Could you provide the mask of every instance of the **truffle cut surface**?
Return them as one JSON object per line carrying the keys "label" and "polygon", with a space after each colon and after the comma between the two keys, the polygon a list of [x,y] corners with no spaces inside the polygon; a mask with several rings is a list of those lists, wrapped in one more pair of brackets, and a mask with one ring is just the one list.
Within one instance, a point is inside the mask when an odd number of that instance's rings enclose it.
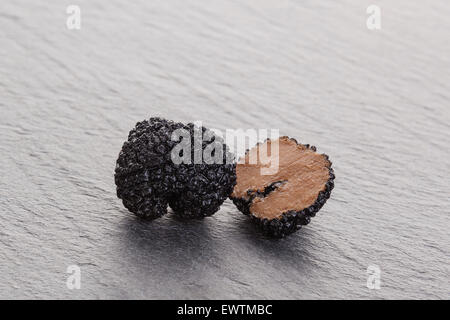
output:
{"label": "truffle cut surface", "polygon": [[[308,216],[313,216],[329,197],[331,190],[334,186],[334,174],[327,155],[317,153],[315,147],[307,145],[298,144],[296,140],[288,137],[282,137],[276,140],[268,140],[249,150],[236,166],[237,183],[230,198],[238,205],[240,210],[247,214],[251,214],[254,218],[267,220],[282,219],[284,214],[293,213],[303,217],[290,221],[293,223],[306,224],[309,220]],[[270,167],[275,167],[270,174],[264,174],[264,170]],[[278,162],[278,169],[274,165]]]}

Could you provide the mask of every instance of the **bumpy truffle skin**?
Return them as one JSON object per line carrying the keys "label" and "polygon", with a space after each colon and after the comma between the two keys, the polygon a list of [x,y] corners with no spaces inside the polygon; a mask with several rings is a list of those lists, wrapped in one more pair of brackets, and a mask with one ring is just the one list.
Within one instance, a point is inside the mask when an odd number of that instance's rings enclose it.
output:
{"label": "bumpy truffle skin", "polygon": [[[172,208],[175,214],[187,218],[200,218],[212,215],[219,210],[220,206],[232,191],[236,181],[235,164],[232,160],[233,158],[223,140],[204,127],[198,127],[191,123],[186,125],[155,117],[138,123],[130,132],[120,151],[115,170],[115,181],[117,188],[117,195],[128,210],[143,218],[154,219],[166,214],[168,204]],[[182,139],[172,141],[172,133],[177,129],[182,129],[189,133],[191,150],[190,163],[183,163],[177,164],[172,161],[171,154],[172,150]],[[222,163],[205,163],[205,159],[201,159],[201,163],[194,164],[194,151],[202,151],[213,144],[220,144]],[[200,147],[194,140],[199,131],[205,137]]]}
{"label": "bumpy truffle skin", "polygon": [[[310,221],[323,206],[329,198],[334,187],[334,182],[335,176],[333,168],[331,168],[332,162],[328,160],[328,155],[324,154],[323,155],[328,161],[329,178],[325,186],[324,190],[320,191],[316,200],[312,205],[299,211],[291,210],[282,213],[280,218],[271,219],[255,217],[250,211],[250,207],[255,197],[262,197],[275,190],[276,190],[278,182],[274,182],[265,188],[264,192],[261,192],[249,190],[248,194],[249,198],[238,198],[230,196],[230,198],[240,211],[246,215],[250,216],[251,220],[261,228],[266,235],[277,238],[282,238],[290,234],[299,230],[303,225],[307,225]],[[317,147],[306,144],[302,146],[315,152]],[[294,138],[289,138],[297,144],[300,145]]]}

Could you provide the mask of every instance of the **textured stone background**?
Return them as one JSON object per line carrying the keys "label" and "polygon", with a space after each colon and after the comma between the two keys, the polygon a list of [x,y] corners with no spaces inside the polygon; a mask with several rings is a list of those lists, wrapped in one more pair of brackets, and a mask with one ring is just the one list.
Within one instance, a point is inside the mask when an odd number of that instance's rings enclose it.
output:
{"label": "textured stone background", "polygon": [[[0,17],[0,298],[436,298],[449,298],[449,286],[450,95],[450,4],[446,0],[416,1],[297,1],[293,0],[197,1],[30,1],[2,1]],[[127,212],[116,197],[113,176],[116,157],[124,139],[137,121],[156,115],[183,121],[203,120],[204,125],[215,128],[276,128],[331,155],[337,178],[333,196],[308,227],[280,242],[264,238],[228,200],[216,215],[203,221],[181,222],[170,216],[151,223],[140,222]],[[382,8],[382,31],[369,31],[366,27],[366,7],[374,2]],[[66,8],[70,4],[78,4],[82,11],[82,29],[76,32],[66,29]],[[66,267],[76,263],[82,268],[82,289],[73,291],[66,289]],[[366,288],[366,268],[373,263],[381,267],[381,289],[375,292]]]}

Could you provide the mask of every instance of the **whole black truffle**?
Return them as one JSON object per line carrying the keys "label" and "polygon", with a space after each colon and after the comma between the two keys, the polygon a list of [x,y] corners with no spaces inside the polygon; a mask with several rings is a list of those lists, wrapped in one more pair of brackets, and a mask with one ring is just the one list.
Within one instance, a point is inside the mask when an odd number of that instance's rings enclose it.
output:
{"label": "whole black truffle", "polygon": [[125,207],[130,211],[141,217],[153,219],[166,214],[168,204],[173,209],[174,213],[182,217],[199,218],[212,215],[219,210],[220,206],[232,191],[236,181],[235,165],[233,156],[226,145],[220,137],[210,130],[190,123],[186,125],[155,117],[138,123],[130,132],[120,151],[115,170],[115,181],[117,188],[117,196],[122,200]]}

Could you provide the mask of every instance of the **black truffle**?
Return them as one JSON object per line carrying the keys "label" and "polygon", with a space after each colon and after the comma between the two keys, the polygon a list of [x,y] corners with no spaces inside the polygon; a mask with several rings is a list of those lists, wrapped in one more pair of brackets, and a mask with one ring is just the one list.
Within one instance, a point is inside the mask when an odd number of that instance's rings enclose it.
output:
{"label": "black truffle", "polygon": [[166,214],[168,204],[173,209],[174,213],[182,217],[191,218],[201,218],[214,214],[233,189],[236,182],[235,164],[232,156],[223,140],[213,132],[203,127],[199,127],[191,123],[186,125],[155,117],[138,123],[130,132],[120,151],[115,170],[115,181],[117,188],[117,196],[122,200],[125,207],[139,217],[154,219]]}
{"label": "black truffle", "polygon": [[335,175],[327,155],[323,154],[317,154],[314,146],[298,144],[294,138],[282,137],[277,140],[280,148],[278,153],[280,166],[279,171],[271,175],[263,176],[259,174],[259,169],[263,166],[259,161],[253,165],[249,163],[249,152],[259,153],[259,148],[270,146],[273,142],[268,140],[263,144],[259,144],[247,153],[237,166],[237,183],[230,197],[239,210],[250,217],[253,222],[260,226],[264,233],[274,237],[283,237],[300,229],[302,225],[307,225],[328,199],[334,187]]}

